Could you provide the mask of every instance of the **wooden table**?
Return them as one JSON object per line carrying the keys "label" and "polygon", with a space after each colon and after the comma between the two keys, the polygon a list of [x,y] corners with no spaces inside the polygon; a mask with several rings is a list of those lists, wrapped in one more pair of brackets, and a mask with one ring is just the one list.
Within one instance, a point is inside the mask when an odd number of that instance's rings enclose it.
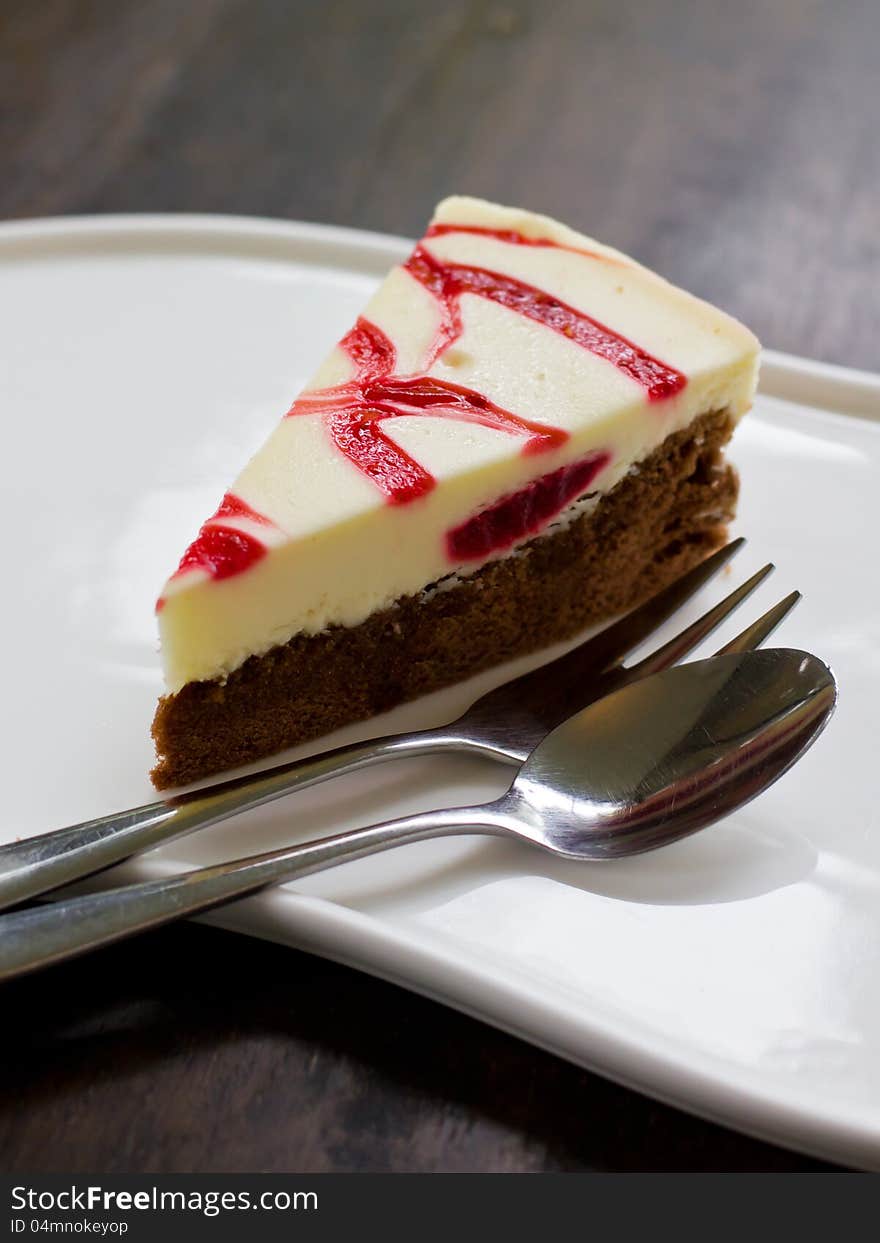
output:
{"label": "wooden table", "polygon": [[[236,212],[334,222],[414,235],[442,194],[466,191],[547,210],[620,247],[745,319],[770,346],[868,368],[879,365],[880,151],[877,138],[880,7],[875,0],[538,0],[447,0],[441,5],[403,0],[5,0],[0,13],[0,216],[116,211]],[[180,926],[4,989],[0,1167],[7,1171],[552,1170],[813,1169],[818,1164],[664,1108],[425,1000],[324,962],[204,927]]]}

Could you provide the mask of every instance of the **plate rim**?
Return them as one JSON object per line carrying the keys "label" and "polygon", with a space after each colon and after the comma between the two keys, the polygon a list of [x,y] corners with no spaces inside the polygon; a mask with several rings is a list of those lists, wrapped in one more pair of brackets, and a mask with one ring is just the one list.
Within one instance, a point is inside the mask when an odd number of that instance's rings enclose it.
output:
{"label": "plate rim", "polygon": [[[269,254],[266,243],[283,244],[307,251],[349,251],[366,259],[365,270],[383,272],[382,264],[404,257],[414,242],[401,235],[332,224],[247,215],[202,213],[111,213],[24,218],[0,221],[0,262],[17,246],[23,249],[27,258],[28,243],[70,244],[88,239],[122,241],[152,233],[168,240],[179,234],[187,239],[210,238],[217,246],[224,238],[261,243],[260,249]],[[825,410],[833,405],[833,413],[880,422],[880,373],[772,349],[764,348],[761,355],[760,394]]]}
{"label": "plate rim", "polygon": [[[200,918],[204,922],[295,947],[361,970],[447,1005],[645,1095],[743,1133],[825,1159],[880,1171],[880,1105],[854,1119],[830,1107],[805,1106],[740,1080],[738,1073],[712,1071],[713,1059],[701,1050],[671,1056],[608,1021],[603,1021],[559,997],[555,1004],[511,980],[481,972],[411,927],[399,932],[376,917],[284,886]],[[184,213],[126,213],[0,221],[0,259],[50,256],[83,242],[136,245],[152,234],[154,240],[210,243],[222,251],[230,244],[249,244],[253,253],[332,264],[380,275],[413,245],[401,236],[341,226],[252,216]],[[811,406],[838,416],[880,422],[880,374],[764,349],[759,390],[764,396]],[[140,859],[113,871],[113,882],[162,875],[166,867]]]}

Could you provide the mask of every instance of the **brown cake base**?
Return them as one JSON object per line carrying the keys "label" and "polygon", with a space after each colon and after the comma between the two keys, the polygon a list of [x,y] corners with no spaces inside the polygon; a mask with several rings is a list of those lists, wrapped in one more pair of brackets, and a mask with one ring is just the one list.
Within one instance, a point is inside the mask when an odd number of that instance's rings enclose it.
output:
{"label": "brown cake base", "polygon": [[725,540],[725,525],[734,513],[738,485],[735,471],[723,462],[721,451],[733,428],[724,411],[701,416],[682,432],[671,436],[584,516],[525,545],[519,554],[491,563],[447,590],[407,597],[355,627],[332,627],[316,635],[301,635],[259,657],[252,657],[224,681],[190,683],[159,703],[152,730],[159,759],[151,777],[158,788],[182,785],[311,739],[467,677],[486,668],[570,636],[635,604],[692,566]]}

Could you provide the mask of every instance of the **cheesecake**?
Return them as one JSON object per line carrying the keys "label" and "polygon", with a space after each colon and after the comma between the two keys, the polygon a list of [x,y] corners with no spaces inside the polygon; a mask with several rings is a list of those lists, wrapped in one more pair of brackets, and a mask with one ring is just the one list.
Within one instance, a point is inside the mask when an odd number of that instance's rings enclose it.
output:
{"label": "cheesecake", "polygon": [[754,395],[759,343],[743,325],[626,256],[549,218],[463,196],[444,200],[407,260],[394,268],[207,519],[160,593],[157,614],[166,689],[152,726],[159,759],[152,775],[157,787],[179,786],[325,734],[600,623],[672,580],[722,543],[735,507],[738,477],[722,453]]}

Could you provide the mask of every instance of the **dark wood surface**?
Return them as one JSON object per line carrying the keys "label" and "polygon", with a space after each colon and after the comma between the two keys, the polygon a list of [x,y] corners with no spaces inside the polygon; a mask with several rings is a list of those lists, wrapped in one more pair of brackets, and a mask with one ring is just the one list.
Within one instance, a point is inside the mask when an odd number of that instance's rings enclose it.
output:
{"label": "dark wood surface", "polygon": [[[880,7],[875,0],[506,0],[446,0],[441,4],[393,0],[2,0],[0,18],[0,216],[11,217],[89,212],[187,210],[265,214],[416,234],[437,198],[453,190],[481,194],[549,211],[625,250],[746,319],[769,346],[876,369],[880,336],[880,144],[878,138]],[[0,1168],[11,1171],[456,1170],[813,1170],[818,1164],[664,1108],[427,1001],[327,963],[200,926],[171,929],[4,990],[0,1084]]]}

